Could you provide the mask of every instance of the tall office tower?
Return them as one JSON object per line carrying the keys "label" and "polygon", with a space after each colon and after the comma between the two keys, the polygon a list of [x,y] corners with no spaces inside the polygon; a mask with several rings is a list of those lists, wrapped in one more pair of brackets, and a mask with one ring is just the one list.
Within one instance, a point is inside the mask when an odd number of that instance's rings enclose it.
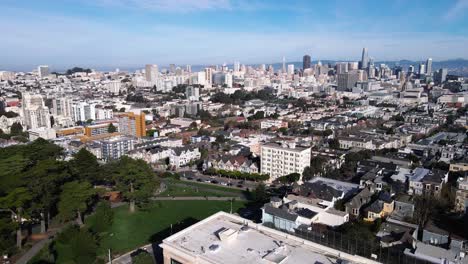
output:
{"label": "tall office tower", "polygon": [[336,65],[336,73],[339,74],[340,74],[348,72],[348,63],[346,62],[337,62]]}
{"label": "tall office tower", "polygon": [[286,65],[285,58],[283,55],[282,66],[282,72],[283,74],[286,73]]}
{"label": "tall office tower", "polygon": [[119,125],[119,131],[121,134],[138,137],[138,138],[146,136],[145,114],[142,112],[138,115],[132,112],[128,112],[124,113],[117,113],[113,116],[118,119]]}
{"label": "tall office tower", "polygon": [[227,64],[225,63],[223,63],[221,70],[223,72],[227,72],[228,70]]}
{"label": "tall office tower", "polygon": [[51,123],[49,109],[45,105],[42,96],[38,94],[32,95],[29,93],[23,93],[22,98],[22,105],[24,116],[24,120],[27,128],[32,129],[36,129],[42,127],[51,128]]}
{"label": "tall office tower", "polygon": [[213,69],[211,68],[205,68],[205,82],[207,85],[211,85],[212,83],[213,73]]}
{"label": "tall office tower", "polygon": [[367,70],[367,74],[368,78],[375,78],[376,74],[376,70],[374,65],[372,64],[370,65],[369,66]]}
{"label": "tall office tower", "polygon": [[266,65],[265,64],[261,64],[260,66],[260,70],[263,72],[267,71],[266,70]]}
{"label": "tall office tower", "polygon": [[171,64],[170,63],[169,68],[170,73],[175,73],[175,67],[176,69],[175,64]]}
{"label": "tall office tower", "polygon": [[273,73],[274,71],[274,69],[273,65],[269,65],[268,68],[268,72],[269,72]]}
{"label": "tall office tower", "polygon": [[441,84],[445,82],[447,77],[448,71],[446,68],[441,68],[443,69],[439,69],[435,74],[434,78],[436,82],[436,83]]}
{"label": "tall office tower", "polygon": [[432,58],[428,58],[426,62],[426,74],[428,75],[432,75]]}
{"label": "tall office tower", "polygon": [[49,66],[45,65],[41,65],[39,66],[38,67],[38,74],[40,78],[43,78],[48,76],[49,74]]}
{"label": "tall office tower", "polygon": [[393,74],[397,76],[398,77],[403,70],[401,66],[395,66],[393,69]]}
{"label": "tall office tower", "polygon": [[303,58],[303,70],[308,69],[311,67],[311,57],[308,55],[304,55]]}
{"label": "tall office tower", "polygon": [[361,69],[364,69],[368,68],[369,61],[367,48],[363,48],[362,53],[361,65]]}
{"label": "tall office tower", "polygon": [[191,65],[186,65],[186,72],[191,73],[192,69],[191,70]]}
{"label": "tall office tower", "polygon": [[145,68],[145,71],[146,81],[150,82],[154,82],[157,80],[159,73],[158,65],[152,64],[147,64]]}
{"label": "tall office tower", "polygon": [[419,65],[418,72],[421,76],[422,75],[426,73],[425,69],[425,65],[424,63],[420,63]]}
{"label": "tall office tower", "polygon": [[240,62],[236,61],[234,63],[234,72],[239,72],[240,70]]}
{"label": "tall office tower", "polygon": [[288,64],[287,68],[287,72],[288,76],[290,76],[294,75],[294,64]]}
{"label": "tall office tower", "polygon": [[358,81],[359,79],[359,73],[356,71],[352,71],[350,72],[342,73],[338,74],[337,83],[337,90],[340,91],[347,91],[352,90],[352,89]]}
{"label": "tall office tower", "polygon": [[412,65],[411,64],[408,68],[408,73],[411,74],[415,72],[415,67]]}
{"label": "tall office tower", "polygon": [[226,73],[225,75],[224,82],[228,88],[232,88],[233,82],[233,75],[230,73]]}

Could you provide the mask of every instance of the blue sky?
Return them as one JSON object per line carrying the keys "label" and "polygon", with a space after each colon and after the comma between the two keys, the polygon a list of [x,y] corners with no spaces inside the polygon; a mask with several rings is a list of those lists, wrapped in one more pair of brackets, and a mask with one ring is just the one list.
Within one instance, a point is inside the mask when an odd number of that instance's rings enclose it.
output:
{"label": "blue sky", "polygon": [[439,60],[468,57],[468,0],[395,0],[391,1],[359,0],[186,0],[0,0],[0,24],[4,30],[0,42],[0,69],[27,69],[39,64],[47,64],[56,69],[77,65],[87,67],[141,67],[149,62],[161,65],[176,64],[209,64],[232,63],[235,59],[245,63],[268,63],[279,62],[284,55],[288,61],[299,61],[303,54],[310,54],[313,59],[358,60],[363,46],[369,48],[369,55],[377,60],[396,60],[401,59],[424,60],[427,56]]}

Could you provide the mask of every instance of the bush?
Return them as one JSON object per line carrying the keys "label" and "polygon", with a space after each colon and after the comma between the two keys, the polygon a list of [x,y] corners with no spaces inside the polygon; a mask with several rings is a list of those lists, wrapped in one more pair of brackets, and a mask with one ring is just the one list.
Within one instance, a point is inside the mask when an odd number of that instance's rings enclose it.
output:
{"label": "bush", "polygon": [[152,255],[145,251],[142,251],[142,252],[132,258],[132,263],[135,264],[153,264],[155,263],[154,258]]}

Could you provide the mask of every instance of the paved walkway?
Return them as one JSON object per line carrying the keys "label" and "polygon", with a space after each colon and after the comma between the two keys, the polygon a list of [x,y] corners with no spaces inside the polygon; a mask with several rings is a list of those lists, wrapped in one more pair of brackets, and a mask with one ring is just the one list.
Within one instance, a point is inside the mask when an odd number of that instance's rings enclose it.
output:
{"label": "paved walkway", "polygon": [[176,200],[180,201],[193,200],[204,200],[223,201],[229,201],[232,199],[236,200],[237,201],[246,201],[248,200],[242,197],[226,197],[206,196],[208,197],[196,196],[182,197],[178,196],[180,197],[155,197],[151,198],[151,200],[156,201]]}
{"label": "paved walkway", "polygon": [[64,227],[65,226],[62,226],[58,228],[52,228],[47,231],[48,237],[49,238],[41,240],[33,245],[30,249],[23,254],[15,263],[18,264],[25,264],[29,262],[34,256],[38,254],[40,250],[50,242],[51,242],[57,233],[61,231]]}

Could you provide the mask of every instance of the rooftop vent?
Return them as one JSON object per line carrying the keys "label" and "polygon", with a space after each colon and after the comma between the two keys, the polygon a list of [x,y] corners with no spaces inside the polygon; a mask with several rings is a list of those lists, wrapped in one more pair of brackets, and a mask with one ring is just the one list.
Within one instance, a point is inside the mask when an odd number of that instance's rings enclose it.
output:
{"label": "rooftop vent", "polygon": [[217,244],[213,244],[209,246],[209,250],[212,252],[214,252],[218,250],[219,249],[219,245]]}
{"label": "rooftop vent", "polygon": [[232,240],[236,238],[238,234],[238,231],[235,230],[230,228],[221,228],[217,233],[217,235],[221,241],[228,241]]}

